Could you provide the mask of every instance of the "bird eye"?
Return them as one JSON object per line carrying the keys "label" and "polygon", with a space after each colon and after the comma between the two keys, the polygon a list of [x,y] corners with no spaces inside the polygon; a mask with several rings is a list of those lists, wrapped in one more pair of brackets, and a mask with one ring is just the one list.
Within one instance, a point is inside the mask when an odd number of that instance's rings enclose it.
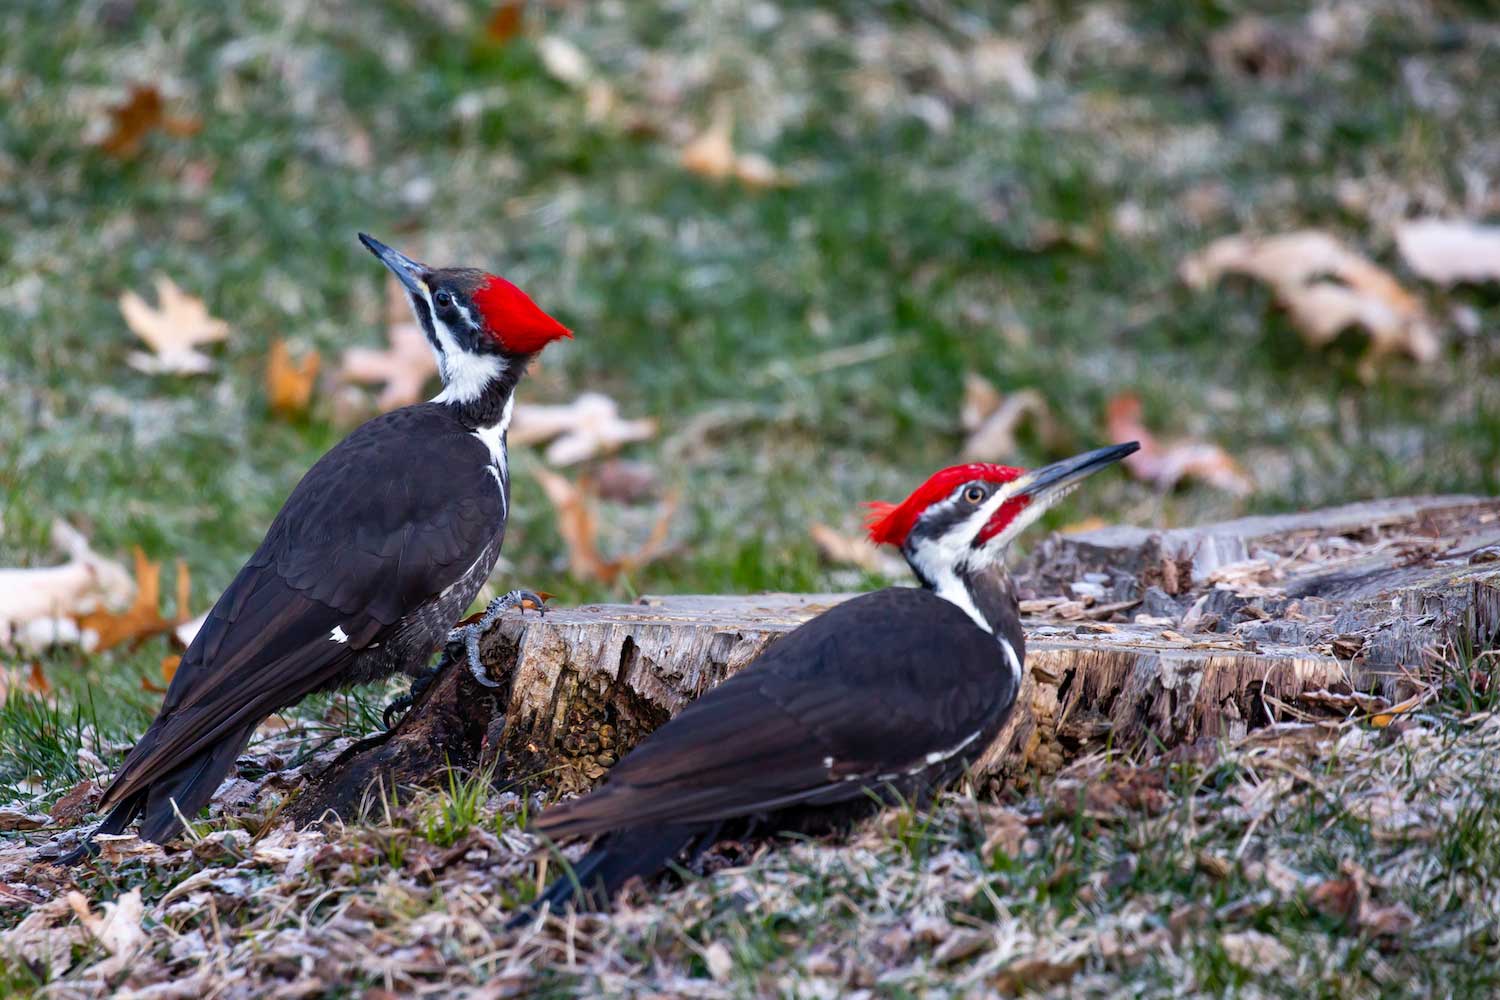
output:
{"label": "bird eye", "polygon": [[453,300],[451,295],[446,289],[440,289],[435,294],[433,298],[434,304],[439,308],[446,308],[452,305]]}
{"label": "bird eye", "polygon": [[970,486],[964,492],[963,497],[966,502],[976,505],[982,502],[986,496],[986,492],[981,486]]}

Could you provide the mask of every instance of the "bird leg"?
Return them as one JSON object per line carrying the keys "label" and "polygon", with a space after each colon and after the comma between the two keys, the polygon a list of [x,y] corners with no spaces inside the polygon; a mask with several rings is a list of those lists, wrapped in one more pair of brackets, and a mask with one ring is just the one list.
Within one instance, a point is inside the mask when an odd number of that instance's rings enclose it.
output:
{"label": "bird leg", "polygon": [[446,647],[438,664],[418,674],[413,678],[408,692],[392,700],[383,710],[382,721],[386,730],[393,729],[401,714],[411,707],[415,700],[423,694],[453,658]]}
{"label": "bird leg", "polygon": [[441,657],[436,665],[414,677],[409,692],[392,700],[383,711],[382,720],[387,730],[392,729],[398,716],[412,705],[447,667],[461,658],[466,661],[469,671],[476,681],[487,688],[500,687],[499,683],[489,678],[479,658],[479,640],[507,609],[518,608],[523,612],[528,604],[536,608],[541,615],[545,613],[544,599],[532,591],[518,588],[491,601],[483,614],[477,621],[453,629],[449,634]]}
{"label": "bird leg", "polygon": [[504,612],[513,608],[519,609],[523,615],[528,604],[535,607],[540,615],[544,615],[546,608],[544,599],[532,591],[521,589],[516,589],[492,600],[479,620],[455,629],[449,635],[449,644],[463,643],[468,668],[472,677],[483,686],[493,688],[500,686],[500,682],[492,680],[488,675],[480,659],[479,648],[480,638],[491,628]]}

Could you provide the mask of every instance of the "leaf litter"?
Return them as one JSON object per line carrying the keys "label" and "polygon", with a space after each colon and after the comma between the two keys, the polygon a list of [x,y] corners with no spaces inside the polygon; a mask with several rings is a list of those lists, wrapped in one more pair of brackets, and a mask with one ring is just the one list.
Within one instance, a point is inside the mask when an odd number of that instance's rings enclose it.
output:
{"label": "leaf litter", "polygon": [[200,346],[225,340],[229,333],[229,324],[211,316],[202,300],[187,294],[165,275],[158,275],[155,280],[157,303],[154,307],[134,291],[128,290],[120,296],[119,307],[128,327],[148,346],[150,352],[132,351],[127,360],[132,367],[148,374],[202,374],[213,370],[213,360],[198,350]]}

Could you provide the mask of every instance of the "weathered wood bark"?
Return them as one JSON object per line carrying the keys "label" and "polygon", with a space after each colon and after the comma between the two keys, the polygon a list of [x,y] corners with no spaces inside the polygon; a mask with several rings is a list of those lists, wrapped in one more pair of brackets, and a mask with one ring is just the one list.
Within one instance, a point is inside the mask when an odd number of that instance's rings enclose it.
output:
{"label": "weathered wood bark", "polygon": [[[1281,517],[1248,518],[1199,528],[1157,532],[1122,527],[1048,539],[1018,571],[1029,616],[1026,674],[1015,715],[977,767],[997,780],[1056,769],[1070,756],[1099,747],[1176,746],[1202,738],[1231,737],[1280,717],[1278,709],[1311,692],[1371,691],[1391,700],[1404,696],[1436,652],[1447,643],[1487,644],[1500,623],[1500,501],[1461,496],[1386,501]],[[771,595],[648,598],[635,605],[592,605],[504,619],[481,644],[484,660],[503,688],[487,692],[458,669],[443,678],[380,745],[347,755],[296,802],[294,815],[308,821],[329,808],[346,813],[377,782],[421,782],[453,766],[492,762],[508,778],[572,792],[592,785],[624,753],[701,693],[748,664],[777,637],[848,595]]]}

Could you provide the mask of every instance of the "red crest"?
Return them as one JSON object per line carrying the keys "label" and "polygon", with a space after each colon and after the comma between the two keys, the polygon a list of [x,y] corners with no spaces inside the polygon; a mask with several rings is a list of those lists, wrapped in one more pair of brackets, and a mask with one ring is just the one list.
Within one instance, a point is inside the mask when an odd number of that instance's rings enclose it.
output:
{"label": "red crest", "polygon": [[[944,469],[934,474],[900,504],[877,501],[868,502],[867,527],[870,539],[878,544],[902,545],[921,514],[931,505],[948,497],[959,485],[978,480],[996,483],[1012,482],[1024,473],[1022,469],[986,463],[971,463]],[[1011,506],[1009,502],[1001,506],[1002,512]]]}
{"label": "red crest", "polygon": [[484,285],[473,294],[473,300],[482,315],[487,328],[505,350],[515,353],[535,353],[554,340],[573,336],[570,331],[537,306],[532,299],[511,282],[494,275],[488,275]]}

